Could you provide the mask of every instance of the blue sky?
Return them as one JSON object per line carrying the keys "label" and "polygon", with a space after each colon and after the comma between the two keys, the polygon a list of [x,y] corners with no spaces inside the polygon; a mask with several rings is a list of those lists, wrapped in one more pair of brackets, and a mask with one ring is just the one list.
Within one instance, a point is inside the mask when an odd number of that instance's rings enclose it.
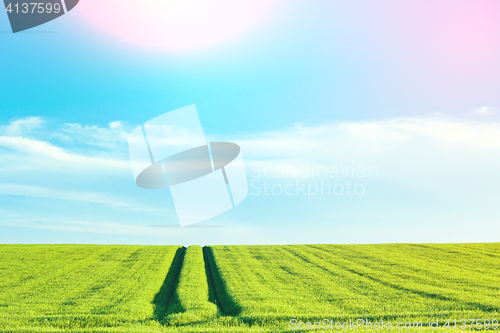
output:
{"label": "blue sky", "polygon": [[[0,243],[242,244],[426,242],[499,241],[498,170],[500,166],[500,62],[500,14],[496,1],[423,3],[382,1],[367,5],[360,2],[279,2],[265,17],[233,37],[190,50],[152,49],[119,38],[97,26],[91,13],[97,2],[90,1],[59,19],[24,33],[11,34],[6,13],[0,16]],[[179,228],[169,191],[146,191],[135,186],[127,154],[127,136],[134,127],[162,113],[195,103],[207,138],[239,143],[247,166],[250,194],[241,205],[194,228]],[[298,182],[314,189],[323,181],[331,185],[362,184],[363,195],[255,195],[266,181],[277,190]],[[333,177],[276,177],[276,172],[285,167],[304,167],[313,165],[346,170],[374,167],[379,171],[371,177],[343,176]],[[265,170],[273,177],[257,176],[254,169]]]}

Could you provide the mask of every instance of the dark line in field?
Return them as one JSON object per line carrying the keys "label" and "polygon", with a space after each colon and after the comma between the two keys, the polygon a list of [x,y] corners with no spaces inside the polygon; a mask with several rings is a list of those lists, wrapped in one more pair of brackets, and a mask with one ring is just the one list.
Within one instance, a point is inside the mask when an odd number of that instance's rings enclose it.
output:
{"label": "dark line in field", "polygon": [[[385,257],[374,256],[363,252],[358,252],[358,248],[351,246],[345,246],[342,253],[335,254],[322,246],[313,244],[305,247],[325,252],[330,255],[334,255],[342,257],[348,255],[354,261],[372,269],[381,269],[381,267],[374,267],[366,264],[365,261],[383,263],[387,266],[382,270],[389,274],[394,274],[389,271],[396,266],[409,271],[413,274],[412,279],[422,284],[428,284],[429,281],[423,277],[422,272],[425,272],[426,278],[439,279],[447,279],[452,282],[460,284],[468,284],[469,281],[458,278],[456,279],[451,279],[444,274],[438,272],[434,269],[429,269],[424,266],[417,269],[406,263],[413,261],[418,256],[412,252],[403,253],[407,256],[407,261],[403,262],[397,262],[393,260],[389,260]],[[417,260],[424,260],[427,262],[431,261],[435,265],[445,266],[454,269],[461,269],[464,271],[474,271],[475,273],[482,274],[488,273],[488,270],[484,268],[480,270],[473,267],[468,266],[464,269],[464,265],[460,263],[456,264],[451,260],[429,256],[425,256],[419,255]],[[420,244],[406,244],[410,247],[423,247],[435,251],[443,251],[449,254],[449,249],[444,250],[438,247],[424,246],[420,246]],[[499,288],[492,287],[485,283],[480,283],[476,281],[475,286],[490,290],[495,293]],[[400,249],[392,249],[397,253],[403,251]],[[401,276],[405,279],[409,278],[406,276]],[[464,252],[455,252],[460,254]],[[413,257],[408,256],[413,254]]]}
{"label": "dark line in field", "polygon": [[156,294],[152,303],[155,305],[154,314],[154,319],[160,322],[164,318],[168,308],[173,306],[176,300],[173,297],[179,281],[180,272],[182,267],[183,262],[186,251],[186,247],[182,247],[177,250],[171,265],[164,281],[158,293]]}
{"label": "dark line in field", "polygon": [[[313,266],[322,270],[329,274],[334,275],[338,277],[342,276],[341,275],[333,271],[315,263],[314,263],[311,261],[305,256],[294,251],[287,247],[283,247],[283,249],[289,252],[293,255],[297,257],[303,261],[308,263]],[[336,264],[335,264],[335,265],[339,266]]]}
{"label": "dark line in field", "polygon": [[[205,268],[205,272],[209,289],[209,302],[213,303],[213,304],[217,305],[217,302],[212,274],[210,269],[210,265],[208,260],[207,255],[205,248],[202,249],[203,255]],[[219,310],[220,312],[220,307]]]}
{"label": "dark line in field", "polygon": [[236,316],[241,312],[241,306],[236,303],[236,302],[226,289],[226,285],[216,265],[212,248],[206,245],[203,249],[203,254],[205,263],[205,267],[209,289],[209,301],[215,303],[220,311],[223,315]]}
{"label": "dark line in field", "polygon": [[[400,290],[408,293],[412,293],[420,296],[424,298],[435,299],[442,300],[443,301],[459,303],[473,307],[475,307],[482,311],[487,312],[495,312],[500,311],[500,308],[490,305],[480,303],[476,302],[465,302],[459,299],[438,294],[413,289],[405,287],[395,284],[389,282],[357,271],[353,269],[347,267],[336,262],[331,263],[351,273],[370,280],[393,289]],[[319,258],[323,260],[323,258],[314,253],[308,253]],[[310,263],[322,269],[326,269],[316,264]],[[321,248],[316,248],[318,249],[327,252],[327,251]],[[288,250],[292,252],[289,248]]]}

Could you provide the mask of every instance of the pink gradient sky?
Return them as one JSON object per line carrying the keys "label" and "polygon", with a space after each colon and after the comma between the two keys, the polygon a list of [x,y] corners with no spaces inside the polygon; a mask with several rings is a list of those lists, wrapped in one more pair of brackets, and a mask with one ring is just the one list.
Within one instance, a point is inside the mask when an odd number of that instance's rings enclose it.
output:
{"label": "pink gradient sky", "polygon": [[165,50],[177,50],[194,49],[232,38],[254,25],[269,13],[276,4],[276,0],[235,1],[227,0],[213,0],[209,1],[197,0],[164,0],[160,1],[150,0],[137,1],[127,0],[85,0],[79,6],[79,12],[93,25],[101,31],[127,42],[147,48]]}

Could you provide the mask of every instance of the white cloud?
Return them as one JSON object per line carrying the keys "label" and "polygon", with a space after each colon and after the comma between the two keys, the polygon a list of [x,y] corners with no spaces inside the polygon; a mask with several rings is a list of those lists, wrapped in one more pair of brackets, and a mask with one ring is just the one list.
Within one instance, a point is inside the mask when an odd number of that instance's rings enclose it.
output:
{"label": "white cloud", "polygon": [[35,129],[41,128],[45,122],[42,118],[38,117],[28,117],[16,120],[12,120],[9,125],[0,127],[0,133],[4,133],[10,136],[17,136],[24,135],[29,133]]}
{"label": "white cloud", "polygon": [[131,131],[131,129],[126,128],[122,122],[118,121],[114,121],[109,124],[109,128],[105,128],[93,125],[93,126],[79,124],[77,123],[68,123],[64,124],[59,135],[64,137],[67,142],[69,137],[73,144],[82,144],[88,146],[92,146],[112,150],[116,152],[123,152],[126,148],[128,135]]}
{"label": "white cloud", "polygon": [[120,121],[114,121],[110,123],[109,124],[110,129],[114,130],[115,129],[121,128],[123,127],[123,123]]}
{"label": "white cloud", "polygon": [[6,148],[6,152],[0,153],[0,167],[4,170],[9,167],[12,169],[40,169],[45,170],[49,168],[58,169],[66,169],[73,172],[80,169],[115,170],[123,170],[130,167],[130,163],[126,160],[110,157],[98,157],[87,154],[79,154],[71,152],[47,142],[23,137],[11,136],[0,136],[0,148]]}
{"label": "white cloud", "polygon": [[[500,183],[497,173],[500,168],[500,122],[468,121],[439,117],[401,118],[371,121],[332,122],[315,126],[298,125],[288,128],[236,138],[221,137],[214,141],[232,141],[240,144],[244,159],[247,164],[257,161],[263,166],[293,165],[300,166],[310,161],[320,165],[350,166],[354,165],[377,166],[379,175],[372,187],[366,189],[380,200],[391,204],[396,196],[409,206],[413,204],[413,199],[427,196],[448,199],[453,196],[463,198],[451,202],[460,203],[461,209],[469,208],[470,216],[479,212],[493,219],[499,213],[491,210],[489,202],[498,202]],[[0,194],[62,200],[87,202],[120,209],[144,209],[133,205],[132,200],[107,185],[128,183],[134,189],[130,163],[126,154],[128,133],[125,124],[117,123],[106,128],[77,124],[65,124],[58,133],[68,137],[64,143],[52,143],[39,137],[29,138],[18,135],[0,135],[0,168],[2,177],[0,187]],[[120,233],[119,226],[100,222],[116,215],[110,214],[106,217],[96,216],[91,226],[85,226],[73,216],[68,217],[68,222],[44,227],[70,231]],[[96,172],[107,172],[103,188],[110,193],[84,190]],[[141,200],[147,205],[160,207],[162,202],[150,200],[158,194],[153,191],[140,192]],[[46,178],[48,172],[57,180],[56,189],[39,186],[48,182],[36,182],[37,178]],[[338,215],[339,211],[332,212],[330,205],[325,205],[316,212],[322,216]],[[151,234],[150,229],[136,229],[131,225],[130,234]],[[417,216],[413,216],[415,220],[434,213],[428,210]],[[15,173],[22,176],[14,180],[8,176]],[[27,174],[34,175],[32,179],[22,179]],[[147,220],[149,215],[144,213],[140,220]],[[72,149],[82,143],[85,148]],[[32,172],[25,172],[22,168],[30,168]],[[60,179],[63,173],[67,179]],[[67,181],[77,178],[75,182]]]}
{"label": "white cloud", "polygon": [[[307,162],[329,165],[355,165],[374,166],[379,168],[380,176],[405,182],[416,182],[425,178],[454,177],[459,174],[484,173],[486,178],[491,174],[480,171],[498,167],[500,162],[500,123],[469,121],[438,117],[400,118],[372,121],[333,122],[315,126],[296,125],[290,128],[251,135],[230,140],[240,143],[245,162],[259,161],[264,165],[302,165]],[[109,123],[109,128],[76,124],[65,124],[60,131],[68,136],[67,142],[71,143],[70,148],[78,142],[86,144],[86,149],[79,148],[78,153],[43,140],[18,136],[0,136],[0,148],[5,148],[0,155],[0,169],[7,170],[29,169],[73,173],[79,170],[102,172],[120,172],[126,176],[130,171],[130,164],[127,154],[127,130],[121,121]],[[33,128],[44,123],[43,119],[26,118],[11,122],[12,128]]]}
{"label": "white cloud", "polygon": [[116,195],[106,193],[102,193],[82,191],[77,191],[51,188],[45,187],[26,185],[0,183],[0,195],[8,195],[32,197],[57,199],[61,200],[76,201],[100,204],[117,208],[126,208],[134,210],[146,210],[151,211],[152,209],[135,206],[136,204],[121,198],[117,198]]}
{"label": "white cloud", "polygon": [[[71,126],[63,125],[63,129],[75,129],[65,141],[65,149],[57,144],[46,141],[41,138],[53,137],[48,129],[40,127],[41,131],[35,133],[37,137],[30,137],[7,134],[16,132],[4,130],[5,135],[0,135],[0,195],[39,198],[46,198],[78,202],[85,202],[128,211],[154,212],[163,211],[165,207],[156,207],[149,204],[145,198],[128,197],[121,193],[126,186],[123,182],[130,182],[130,187],[133,188],[133,178],[130,162],[127,155],[122,152],[127,150],[126,140],[122,140],[124,128],[120,125],[120,130],[73,124]],[[15,127],[10,126],[16,122],[11,122],[9,129],[27,127],[17,121]],[[111,147],[120,146],[119,148],[95,149],[94,142],[99,142],[100,147]],[[25,123],[36,124],[44,124],[44,119],[32,120]],[[85,147],[78,146],[74,141],[82,142],[86,140],[89,144]],[[95,191],[88,191],[89,184],[95,184]],[[103,189],[102,183],[111,184]]]}
{"label": "white cloud", "polygon": [[423,154],[448,148],[455,149],[497,151],[500,147],[500,123],[463,122],[454,120],[435,118],[398,118],[389,120],[353,122],[336,122],[315,126],[296,125],[295,127],[282,130],[263,133],[238,140],[244,148],[244,154],[255,159],[278,158],[292,158],[325,160],[329,161],[373,158],[380,159],[398,154],[404,154],[425,148]]}
{"label": "white cloud", "polygon": [[[237,244],[270,243],[274,239],[270,236],[265,236],[266,233],[261,230],[249,227],[241,226],[234,226],[230,228],[221,228],[216,225],[208,225],[195,227],[181,228],[177,225],[173,224],[162,224],[156,227],[152,227],[148,225],[138,225],[136,220],[135,223],[124,223],[120,221],[111,221],[101,218],[95,220],[71,219],[56,218],[52,217],[28,216],[0,210],[0,214],[3,218],[0,221],[0,227],[5,226],[62,231],[74,233],[87,233],[96,234],[119,235],[123,236],[127,235],[136,237],[131,242],[130,238],[125,238],[125,242],[137,244],[137,236],[146,236],[152,239],[148,244],[182,244],[186,246],[194,244],[204,245],[209,244]],[[117,243],[116,238],[113,237],[111,243]],[[118,238],[122,243],[124,238]],[[45,240],[39,240],[40,243]]]}
{"label": "white cloud", "polygon": [[11,121],[8,125],[0,127],[0,170],[38,170],[43,173],[48,170],[69,173],[76,173],[80,170],[102,172],[128,171],[130,167],[127,151],[127,129],[123,122],[117,121],[111,123],[109,128],[76,124],[64,124],[58,128],[47,128],[45,119],[38,117],[29,117]]}
{"label": "white cloud", "polygon": [[475,115],[483,116],[487,116],[492,115],[496,113],[496,110],[493,108],[489,106],[484,106],[480,107],[477,107],[472,109],[472,113]]}
{"label": "white cloud", "polygon": [[352,166],[377,167],[379,176],[376,184],[391,184],[412,191],[417,190],[432,196],[446,192],[451,196],[455,195],[465,197],[470,196],[471,192],[481,193],[476,199],[490,200],[499,197],[500,180],[497,174],[500,167],[500,122],[470,122],[441,118],[398,118],[376,121],[348,122],[336,122],[315,126],[296,125],[295,127],[246,137],[235,141],[241,145],[243,156],[247,165],[258,162],[254,167],[262,171],[266,167],[270,170],[292,166],[297,168],[308,164],[348,167]]}
{"label": "white cloud", "polygon": [[101,221],[90,221],[75,219],[67,219],[43,217],[33,217],[7,211],[0,211],[0,213],[3,218],[0,222],[0,226],[8,226],[41,229],[64,231],[75,233],[90,233],[99,234],[122,235],[129,235],[160,236],[163,230],[159,230],[156,228],[151,228],[146,226],[115,223]]}

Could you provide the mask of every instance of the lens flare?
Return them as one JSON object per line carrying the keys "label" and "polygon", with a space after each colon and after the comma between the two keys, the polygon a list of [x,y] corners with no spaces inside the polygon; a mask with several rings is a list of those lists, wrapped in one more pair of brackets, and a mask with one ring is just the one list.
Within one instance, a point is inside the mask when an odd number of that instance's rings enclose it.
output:
{"label": "lens flare", "polygon": [[103,31],[124,41],[152,49],[177,50],[195,49],[206,46],[232,38],[256,24],[271,12],[278,0],[259,0],[245,1],[223,0],[129,0],[87,0],[81,2],[80,11],[84,18]]}

